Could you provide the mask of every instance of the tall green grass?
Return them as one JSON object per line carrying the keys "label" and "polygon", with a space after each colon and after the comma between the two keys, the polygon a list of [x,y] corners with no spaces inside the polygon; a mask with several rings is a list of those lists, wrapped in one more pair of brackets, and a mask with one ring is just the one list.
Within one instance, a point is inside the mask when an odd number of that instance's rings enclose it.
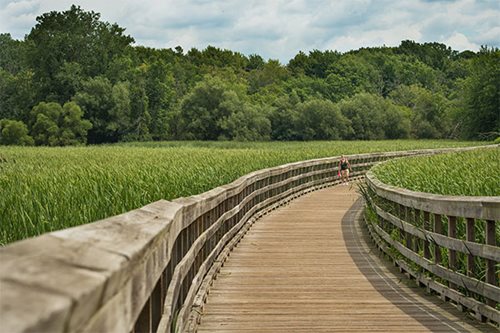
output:
{"label": "tall green grass", "polygon": [[86,223],[121,213],[160,199],[169,199],[196,194],[230,182],[251,171],[295,161],[346,154],[428,148],[478,145],[478,142],[432,141],[368,141],[364,142],[311,142],[269,143],[201,142],[182,142],[138,143],[104,146],[60,148],[0,147],[0,245],[43,233]]}
{"label": "tall green grass", "polygon": [[500,148],[495,148],[428,156],[423,156],[393,160],[373,168],[374,173],[380,181],[387,184],[416,191],[446,195],[485,196],[500,196]]}

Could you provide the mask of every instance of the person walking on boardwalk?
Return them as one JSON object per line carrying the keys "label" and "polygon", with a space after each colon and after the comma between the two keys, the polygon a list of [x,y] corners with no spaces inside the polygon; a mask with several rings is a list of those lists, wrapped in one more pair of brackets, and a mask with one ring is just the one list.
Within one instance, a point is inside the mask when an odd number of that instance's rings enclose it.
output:
{"label": "person walking on boardwalk", "polygon": [[349,185],[349,172],[353,170],[352,169],[348,160],[344,155],[342,155],[340,160],[338,169],[340,172],[341,176],[342,184],[347,185]]}

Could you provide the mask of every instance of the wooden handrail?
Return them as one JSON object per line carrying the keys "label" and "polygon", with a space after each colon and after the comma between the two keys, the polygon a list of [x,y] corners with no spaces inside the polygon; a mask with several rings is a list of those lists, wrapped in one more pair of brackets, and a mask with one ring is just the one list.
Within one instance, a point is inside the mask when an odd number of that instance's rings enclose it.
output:
{"label": "wooden handrail", "polygon": [[[197,291],[205,275],[227,243],[234,237],[248,220],[273,208],[279,203],[301,195],[315,188],[338,183],[337,170],[339,156],[287,164],[253,172],[225,185],[201,194],[172,201],[161,200],[135,210],[96,222],[51,233],[14,243],[0,249],[0,320],[3,330],[11,332],[35,331],[40,332],[168,332],[181,329],[185,325]],[[462,148],[348,155],[355,176],[361,176],[374,164],[391,158],[472,149]]]}
{"label": "wooden handrail", "polygon": [[[476,197],[439,195],[407,190],[382,183],[371,170],[365,174],[366,190],[369,206],[378,218],[374,220],[366,217],[372,237],[381,249],[393,258],[395,263],[417,280],[447,299],[451,299],[463,309],[469,309],[482,321],[490,320],[500,324],[500,312],[495,308],[500,301],[500,289],[495,268],[500,261],[500,248],[496,245],[495,226],[500,220],[500,197]],[[475,264],[478,260],[484,263],[485,274],[477,274]],[[475,234],[479,229],[474,226],[479,223],[484,226],[482,235]],[[465,258],[466,263],[460,267],[457,258],[458,254]],[[397,258],[389,248],[397,250],[405,259]],[[416,265],[425,271],[425,275],[411,266]],[[462,233],[457,233],[459,224],[462,228]]]}
{"label": "wooden handrail", "polygon": [[377,195],[386,199],[404,206],[427,211],[429,213],[478,219],[494,219],[500,217],[500,197],[482,196],[448,196],[429,193],[417,192],[388,185],[383,183],[376,178],[372,171],[367,171],[366,176],[367,184],[374,190]]}

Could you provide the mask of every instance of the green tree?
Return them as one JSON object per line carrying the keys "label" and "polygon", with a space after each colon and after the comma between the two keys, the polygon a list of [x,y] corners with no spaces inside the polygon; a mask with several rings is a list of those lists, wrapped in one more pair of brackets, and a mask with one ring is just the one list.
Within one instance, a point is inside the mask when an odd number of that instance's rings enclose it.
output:
{"label": "green tree", "polygon": [[376,140],[389,138],[393,139],[402,138],[408,138],[410,131],[410,125],[409,112],[404,108],[398,107],[390,101],[373,94],[361,93],[339,102],[339,107],[343,115],[351,121],[352,131],[347,138],[351,139],[366,140]]}
{"label": "green tree", "polygon": [[300,140],[337,140],[346,137],[351,130],[349,122],[341,113],[337,105],[333,104],[331,101],[322,99],[313,99],[297,105],[297,112],[298,116],[295,124],[297,131],[300,135]]}
{"label": "green tree", "polygon": [[418,84],[429,89],[434,89],[438,84],[438,71],[420,61],[416,57],[404,54],[394,54],[391,52],[386,52],[384,49],[370,51],[364,50],[360,54],[366,62],[370,63],[380,74],[380,79],[377,90],[372,90],[372,92],[376,92],[385,97],[398,86],[402,84],[409,85]]}
{"label": "green tree", "polygon": [[168,113],[173,106],[176,95],[174,87],[175,81],[170,67],[164,62],[160,60],[157,60],[147,67],[147,70],[145,84],[146,93],[148,98],[148,106],[151,117],[151,134],[153,138],[162,140],[169,138],[169,122]]}
{"label": "green tree", "polygon": [[295,125],[298,123],[299,116],[296,105],[300,103],[300,99],[295,91],[293,91],[288,95],[283,95],[275,99],[272,111],[269,116],[271,123],[271,136],[272,140],[278,140],[282,141],[293,140],[299,140],[301,137],[298,126]]}
{"label": "green tree", "polygon": [[113,59],[109,65],[106,71],[104,76],[110,80],[114,84],[121,82],[128,81],[130,74],[133,70],[133,62],[131,58],[126,55],[118,56]]}
{"label": "green tree", "polygon": [[28,62],[35,71],[35,77],[40,89],[40,98],[48,98],[62,102],[68,97],[58,91],[57,76],[65,63],[75,63],[81,65],[81,72],[84,77],[93,77],[105,73],[109,65],[115,57],[122,55],[134,40],[130,36],[124,35],[124,29],[115,24],[99,21],[101,15],[92,11],[87,12],[74,5],[69,10],[62,12],[52,11],[37,17],[37,23],[26,38],[28,49]]}
{"label": "green tree", "polygon": [[12,39],[11,35],[7,33],[0,33],[0,69],[2,69],[13,75],[15,75],[21,71],[26,69],[26,45],[24,42]]}
{"label": "green tree", "polygon": [[60,104],[53,102],[48,103],[42,102],[33,108],[31,115],[33,120],[32,133],[36,144],[40,145],[59,146],[82,144],[86,143],[87,132],[92,126],[90,121],[82,119],[83,112],[79,106],[74,102],[66,102],[62,108]]}
{"label": "green tree", "polygon": [[131,111],[130,90],[130,86],[129,82],[119,82],[113,86],[111,94],[112,106],[109,111],[109,119],[106,123],[106,130],[109,135],[115,138],[119,141],[123,139],[129,132],[133,121]]}
{"label": "green tree", "polygon": [[147,65],[143,64],[136,68],[131,79],[130,92],[131,118],[131,126],[129,132],[124,138],[128,141],[148,141],[152,139],[151,132],[151,126],[152,118],[149,109],[149,100],[146,89],[146,81]]}
{"label": "green tree", "polygon": [[334,63],[328,68],[326,80],[330,87],[335,100],[339,100],[343,98],[352,96],[358,93],[364,92],[375,93],[380,93],[382,80],[380,73],[374,66],[362,58],[353,54],[349,54],[343,56],[340,60]]}
{"label": "green tree", "polygon": [[15,75],[1,69],[0,70],[0,118],[3,118],[20,120],[26,123],[29,121],[29,113],[35,102],[35,97],[33,81],[33,72],[26,70],[20,71]]}
{"label": "green tree", "polygon": [[55,92],[57,90],[58,100],[66,101],[71,99],[76,93],[81,90],[84,77],[82,74],[82,66],[75,62],[64,62],[56,73],[53,81]]}
{"label": "green tree", "polygon": [[412,136],[416,138],[446,138],[450,135],[452,126],[450,118],[449,102],[441,93],[434,93],[422,87],[415,85],[409,86],[401,85],[390,94],[390,97],[396,104],[404,106],[410,109],[411,118]]}
{"label": "green tree", "polygon": [[182,100],[180,109],[178,131],[181,135],[180,139],[216,140],[220,137],[228,137],[221,125],[231,114],[234,110],[228,107],[230,105],[227,100],[233,98],[235,93],[239,100],[245,95],[246,87],[235,83],[231,84],[217,77],[210,76],[206,76],[203,81],[199,82],[191,92]]}
{"label": "green tree", "polygon": [[228,116],[219,120],[219,124],[221,129],[221,134],[218,139],[228,139],[240,141],[261,141],[270,139],[271,129],[271,124],[267,116],[268,110],[257,105],[253,105],[243,100],[233,91],[230,90],[223,93],[223,99],[219,108],[226,110]]}
{"label": "green tree", "polygon": [[407,85],[418,84],[428,89],[433,90],[438,90],[438,78],[443,75],[438,73],[439,72],[425,64],[419,61],[413,62],[398,62],[399,67],[396,67],[396,71],[398,78],[397,83],[399,83]]}
{"label": "green tree", "polygon": [[248,59],[248,63],[245,69],[248,71],[250,71],[260,69],[265,65],[265,62],[263,58],[259,55],[255,54],[251,54]]}
{"label": "green tree", "polygon": [[248,63],[248,59],[240,53],[229,50],[223,50],[213,46],[208,45],[206,49],[200,51],[194,48],[187,52],[187,57],[191,62],[199,67],[221,67],[219,68],[229,67],[242,70],[245,69]]}
{"label": "green tree", "polygon": [[278,60],[270,60],[261,67],[262,68],[250,72],[248,79],[250,93],[255,93],[260,89],[267,86],[284,81],[290,76],[286,68],[281,65]]}
{"label": "green tree", "polygon": [[470,75],[462,81],[458,104],[458,111],[454,116],[461,129],[461,136],[470,139],[492,139],[500,135],[500,50],[496,48],[482,48],[477,57],[471,60],[470,67]]}
{"label": "green tree", "polygon": [[405,54],[417,57],[420,61],[436,69],[443,70],[447,65],[450,61],[458,56],[458,51],[453,51],[450,47],[443,44],[435,42],[420,44],[410,40],[406,40],[401,42],[400,46],[395,50],[399,53]]}
{"label": "green tree", "polygon": [[[111,131],[108,127],[115,119],[112,119],[111,114],[114,106],[113,91],[113,86],[107,78],[102,76],[98,76],[82,82],[82,86],[79,92],[77,92],[73,99],[83,110],[85,118],[89,120],[94,125],[88,134],[88,141],[92,143],[113,142],[118,140],[115,131]],[[123,97],[127,96],[123,93]],[[114,112],[116,114],[122,114]]]}
{"label": "green tree", "polygon": [[285,93],[290,93],[294,91],[302,102],[314,98],[318,98],[329,99],[333,101],[336,101],[337,96],[333,94],[331,87],[326,80],[320,78],[312,77],[304,75],[296,75],[282,84],[285,89]]}
{"label": "green tree", "polygon": [[33,145],[34,141],[32,137],[28,135],[28,129],[25,123],[21,121],[12,120],[6,119],[0,119],[0,144],[5,145],[19,145],[24,146],[29,145]]}
{"label": "green tree", "polygon": [[301,51],[289,62],[287,66],[289,70],[295,74],[304,74],[308,76],[325,79],[328,75],[329,67],[336,62],[341,58],[341,54],[335,51],[327,50],[323,52],[318,50],[312,50],[307,56]]}

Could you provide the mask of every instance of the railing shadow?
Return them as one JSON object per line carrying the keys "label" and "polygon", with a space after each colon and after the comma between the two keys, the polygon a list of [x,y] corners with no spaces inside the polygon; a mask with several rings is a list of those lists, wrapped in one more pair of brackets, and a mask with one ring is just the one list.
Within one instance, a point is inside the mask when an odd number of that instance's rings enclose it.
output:
{"label": "railing shadow", "polygon": [[[430,330],[464,332],[464,327],[459,325],[422,303],[400,285],[405,277],[394,267],[390,267],[390,271],[397,277],[400,277],[400,281],[392,278],[380,268],[377,262],[372,259],[376,258],[378,262],[386,260],[380,259],[376,254],[377,249],[371,241],[367,231],[361,226],[360,213],[364,206],[364,200],[360,197],[346,213],[342,219],[341,223],[343,236],[349,254],[360,271],[367,279],[370,283],[382,296],[395,305],[401,310]],[[445,311],[442,307],[445,302],[440,301],[437,297],[428,297],[429,301],[439,306]],[[397,305],[402,300],[409,302],[413,305],[401,307]],[[414,316],[417,312],[420,314],[428,314],[427,318],[420,316]],[[388,268],[391,262],[387,261],[382,263]],[[428,325],[432,322],[432,326]]]}

